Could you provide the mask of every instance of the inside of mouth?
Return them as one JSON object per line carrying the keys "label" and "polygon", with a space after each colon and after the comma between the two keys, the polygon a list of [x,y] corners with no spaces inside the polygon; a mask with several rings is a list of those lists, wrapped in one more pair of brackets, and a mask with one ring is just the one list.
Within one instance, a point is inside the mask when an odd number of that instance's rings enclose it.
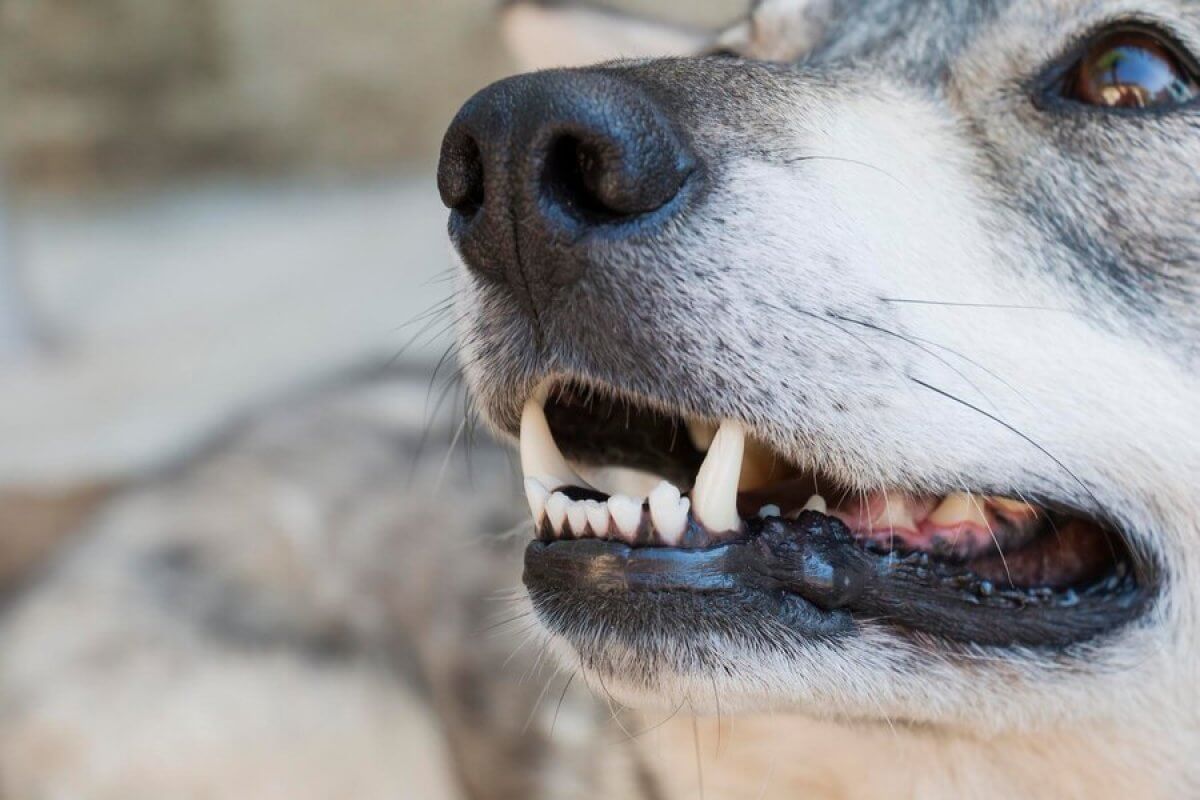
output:
{"label": "inside of mouth", "polygon": [[526,411],[542,421],[522,425],[522,461],[540,423],[565,463],[554,475],[536,475],[525,483],[539,538],[545,540],[604,539],[635,547],[713,548],[742,539],[765,519],[796,520],[806,509],[837,518],[848,528],[858,546],[885,559],[920,554],[975,581],[1004,590],[1067,593],[1108,583],[1115,589],[1131,572],[1132,557],[1121,538],[1097,520],[1034,502],[1015,491],[1006,495],[970,489],[936,495],[897,488],[863,489],[846,484],[819,468],[797,468],[767,445],[746,435],[737,448],[729,447],[727,426],[664,414],[634,402],[599,395],[581,387],[561,386]]}

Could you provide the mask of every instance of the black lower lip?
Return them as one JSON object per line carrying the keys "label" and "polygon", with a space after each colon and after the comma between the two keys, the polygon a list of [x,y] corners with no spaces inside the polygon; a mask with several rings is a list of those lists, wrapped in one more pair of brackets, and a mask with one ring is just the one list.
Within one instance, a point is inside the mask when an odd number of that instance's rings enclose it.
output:
{"label": "black lower lip", "polygon": [[[828,623],[847,618],[880,621],[902,629],[961,642],[993,646],[1060,647],[1093,639],[1129,624],[1143,614],[1151,599],[1145,578],[1128,571],[1087,586],[1063,591],[999,590],[989,582],[918,553],[901,558],[869,552],[856,543],[840,520],[808,511],[795,521],[773,520],[757,522],[744,540],[708,550],[634,548],[618,543],[593,540],[531,543],[526,551],[524,581],[534,596],[545,601],[556,593],[570,593],[576,606],[588,596],[618,615],[622,604],[671,595],[797,598]],[[811,625],[813,615],[805,614],[806,625]]]}

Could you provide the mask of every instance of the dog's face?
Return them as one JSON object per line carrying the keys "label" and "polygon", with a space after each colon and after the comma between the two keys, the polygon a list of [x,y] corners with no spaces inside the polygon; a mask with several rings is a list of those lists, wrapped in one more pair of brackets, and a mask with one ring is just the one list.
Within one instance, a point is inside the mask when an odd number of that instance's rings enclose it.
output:
{"label": "dog's face", "polygon": [[611,693],[627,702],[805,709],[814,713],[1003,729],[1153,708],[1187,726],[1194,693],[1200,575],[1200,350],[1200,174],[1200,5],[1182,0],[797,0],[765,3],[695,57],[629,61],[509,79],[473,98],[448,132],[439,179],[463,267],[458,294],[461,357],[481,413],[501,432],[519,437],[538,537],[527,552],[526,583],[545,629]]}

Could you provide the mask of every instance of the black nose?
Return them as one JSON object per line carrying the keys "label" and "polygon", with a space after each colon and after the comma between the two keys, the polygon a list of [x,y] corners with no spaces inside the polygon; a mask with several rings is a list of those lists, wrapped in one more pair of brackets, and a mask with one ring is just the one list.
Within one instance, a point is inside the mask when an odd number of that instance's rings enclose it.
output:
{"label": "black nose", "polygon": [[674,200],[695,168],[692,155],[661,109],[638,87],[610,73],[556,71],[520,76],[496,83],[469,100],[451,124],[443,143],[437,181],[442,200],[451,210],[450,233],[467,265],[478,273],[517,286],[525,299],[536,303],[538,295],[577,280],[588,267],[587,246],[600,231],[610,245],[624,238],[649,235],[673,213]]}

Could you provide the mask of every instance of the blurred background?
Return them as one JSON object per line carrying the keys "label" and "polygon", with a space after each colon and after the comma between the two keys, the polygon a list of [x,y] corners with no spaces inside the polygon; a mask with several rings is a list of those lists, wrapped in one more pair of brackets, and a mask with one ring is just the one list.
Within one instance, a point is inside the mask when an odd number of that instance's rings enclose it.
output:
{"label": "blurred background", "polygon": [[[350,369],[391,362],[431,368],[447,346],[449,331],[439,324],[419,335],[423,314],[447,297],[448,244],[433,177],[440,136],[457,107],[476,89],[514,70],[498,37],[495,0],[4,0],[0,5],[0,454],[0,517],[5,545],[30,558],[42,551],[33,528],[66,526],[106,488],[160,469],[196,450],[227,422],[251,408]],[[739,13],[741,0],[627,0],[609,5],[703,25],[723,24]]]}
{"label": "blurred background", "polygon": [[[500,43],[493,0],[1,0],[0,5],[0,598],[10,640],[0,643],[9,660],[0,695],[0,790],[14,797],[99,797],[80,787],[65,792],[4,776],[3,766],[47,753],[44,737],[28,745],[35,689],[12,690],[16,652],[40,653],[41,639],[15,639],[35,595],[61,593],[54,576],[65,560],[75,564],[77,585],[120,536],[112,531],[131,498],[188,475],[228,441],[239,420],[287,418],[337,387],[397,375],[424,390],[451,337],[443,318],[422,317],[448,297],[448,246],[433,177],[439,138],[457,107],[479,87],[514,70]],[[611,6],[716,28],[743,11],[743,0],[612,0]],[[428,390],[386,394],[387,413],[422,420],[430,414]],[[362,445],[334,430],[320,440],[322,458]],[[433,458],[444,478],[446,440],[403,458]],[[238,483],[205,488],[207,504],[221,506]],[[248,523],[224,532],[240,543],[263,534]],[[312,435],[284,427],[271,441]],[[158,523],[145,526],[147,548],[157,535]],[[182,519],[167,503],[158,519]],[[59,625],[70,636],[80,616]]]}

